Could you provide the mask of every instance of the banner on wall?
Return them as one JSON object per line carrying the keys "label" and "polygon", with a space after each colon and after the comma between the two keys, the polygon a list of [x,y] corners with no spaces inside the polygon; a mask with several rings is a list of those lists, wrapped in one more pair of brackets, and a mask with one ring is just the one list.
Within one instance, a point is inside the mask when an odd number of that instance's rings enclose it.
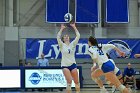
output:
{"label": "banner on wall", "polygon": [[[56,88],[65,87],[67,86],[66,80],[62,71],[62,69],[39,69],[41,70],[35,69],[26,69],[25,72],[25,88],[43,88],[41,87],[46,88],[46,87],[49,88],[53,88],[58,87]],[[75,87],[74,81],[72,81],[72,87]],[[78,72],[79,74],[79,69]]]}
{"label": "banner on wall", "polygon": [[[27,39],[26,42],[26,58],[29,59],[36,59],[40,58],[41,53],[44,53],[46,58],[57,59],[61,58],[61,52],[60,52],[58,44],[56,39]],[[103,44],[107,44],[108,43],[113,44],[117,47],[124,52],[125,52],[127,58],[134,58],[134,54],[139,53],[140,53],[140,39],[118,39],[120,40],[116,39],[98,39],[98,42]],[[75,57],[78,58],[90,58],[90,57],[87,52],[89,47],[87,43],[89,39],[81,38],[78,43],[76,47]],[[111,58],[120,58],[119,54],[116,51],[112,49],[108,51],[108,55],[109,54]]]}

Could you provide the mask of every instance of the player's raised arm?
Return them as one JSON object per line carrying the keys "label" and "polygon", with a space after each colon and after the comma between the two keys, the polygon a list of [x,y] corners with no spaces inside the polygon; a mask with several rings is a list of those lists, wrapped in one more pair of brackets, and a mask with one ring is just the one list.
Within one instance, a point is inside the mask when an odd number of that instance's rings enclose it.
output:
{"label": "player's raised arm", "polygon": [[73,42],[74,46],[75,44],[75,47],[78,42],[80,38],[80,34],[76,26],[75,27],[75,23],[73,23],[69,25],[74,29],[76,36],[76,37]]}
{"label": "player's raised arm", "polygon": [[65,28],[66,28],[63,23],[62,25],[61,23],[61,27],[58,33],[57,34],[57,39],[59,47],[62,47],[62,43],[63,43],[61,39],[61,35]]}
{"label": "player's raised arm", "polygon": [[120,50],[119,48],[115,47],[114,46],[114,50],[115,50],[121,55],[119,56],[125,57],[125,53]]}
{"label": "player's raised arm", "polygon": [[125,57],[125,53],[123,52],[118,48],[114,45],[112,44],[106,44],[103,46],[107,49],[105,50],[113,49],[117,51],[120,55],[120,56]]}

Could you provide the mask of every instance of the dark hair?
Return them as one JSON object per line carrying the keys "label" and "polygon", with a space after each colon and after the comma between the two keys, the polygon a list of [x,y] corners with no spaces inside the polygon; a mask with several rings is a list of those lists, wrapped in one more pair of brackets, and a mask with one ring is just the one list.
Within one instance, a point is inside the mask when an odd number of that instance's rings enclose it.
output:
{"label": "dark hair", "polygon": [[98,44],[98,43],[97,39],[91,36],[90,36],[88,40],[91,44],[93,46],[97,46],[97,48],[101,50],[102,48],[102,43],[100,47]]}

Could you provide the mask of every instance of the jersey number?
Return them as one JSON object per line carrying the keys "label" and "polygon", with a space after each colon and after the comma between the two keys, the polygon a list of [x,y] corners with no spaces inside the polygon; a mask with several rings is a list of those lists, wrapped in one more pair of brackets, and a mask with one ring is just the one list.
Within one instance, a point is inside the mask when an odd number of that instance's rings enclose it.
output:
{"label": "jersey number", "polygon": [[103,51],[101,50],[97,50],[99,54],[100,55],[104,55]]}

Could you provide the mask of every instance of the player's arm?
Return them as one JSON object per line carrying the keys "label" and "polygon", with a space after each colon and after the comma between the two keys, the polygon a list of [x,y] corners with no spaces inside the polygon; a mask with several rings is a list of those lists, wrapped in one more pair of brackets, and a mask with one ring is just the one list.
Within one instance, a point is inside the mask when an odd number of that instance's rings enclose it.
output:
{"label": "player's arm", "polygon": [[115,50],[121,55],[119,56],[125,57],[125,53],[120,50],[119,48],[115,47],[114,50]]}
{"label": "player's arm", "polygon": [[135,54],[134,56],[135,58],[139,58],[140,56],[140,54]]}
{"label": "player's arm", "polygon": [[118,48],[114,45],[112,44],[106,44],[105,48],[106,47],[109,51],[109,49],[113,49],[117,51],[120,55],[120,56],[125,57],[125,53],[123,52]]}
{"label": "player's arm", "polygon": [[61,24],[61,27],[58,33],[57,34],[57,39],[59,47],[62,47],[63,41],[62,43],[61,36],[63,31],[66,27],[65,28],[64,24]]}
{"label": "player's arm", "polygon": [[75,27],[75,23],[71,24],[70,24],[74,30],[76,35],[76,37],[73,41],[73,45],[74,43],[75,47],[78,42],[80,38],[80,34],[76,26]]}

